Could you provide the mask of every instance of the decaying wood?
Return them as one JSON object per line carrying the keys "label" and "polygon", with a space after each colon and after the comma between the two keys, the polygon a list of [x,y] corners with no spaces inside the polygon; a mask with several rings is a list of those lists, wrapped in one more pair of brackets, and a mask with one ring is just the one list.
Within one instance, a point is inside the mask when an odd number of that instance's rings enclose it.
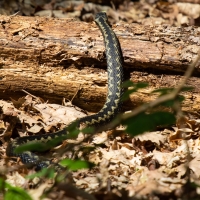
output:
{"label": "decaying wood", "polygon": [[[87,23],[81,22],[71,19],[59,19],[35,17],[26,17],[16,16],[12,17],[4,16],[0,16],[0,90],[1,98],[7,99],[11,97],[15,99],[23,95],[22,89],[53,102],[61,102],[62,98],[70,99],[77,93],[73,101],[73,103],[87,110],[95,112],[101,108],[106,98],[106,88],[107,78],[103,39],[100,32],[95,23]],[[125,105],[126,109],[131,109],[141,103],[152,100],[156,97],[148,94],[152,89],[163,87],[173,87],[177,85],[183,73],[198,54],[200,40],[199,36],[200,32],[200,28],[189,27],[181,28],[165,26],[145,26],[137,24],[128,24],[121,22],[113,27],[120,41],[124,57],[125,76],[136,82],[140,81],[149,83],[149,88],[139,93],[132,95],[131,99]],[[195,75],[188,84],[196,89],[192,92],[185,93],[186,100],[183,106],[183,110],[199,112],[200,92],[198,86],[200,81],[197,77],[200,75],[199,63],[195,71]]]}

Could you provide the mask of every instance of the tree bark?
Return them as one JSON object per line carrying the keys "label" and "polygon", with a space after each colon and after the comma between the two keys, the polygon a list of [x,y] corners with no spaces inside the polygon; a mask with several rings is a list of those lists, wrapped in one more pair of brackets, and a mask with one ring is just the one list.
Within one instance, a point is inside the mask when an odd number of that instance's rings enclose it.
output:
{"label": "tree bark", "polygon": [[[58,19],[37,17],[7,16],[0,16],[0,90],[1,98],[6,99],[10,97],[16,99],[24,95],[22,89],[52,102],[61,102],[61,98],[71,99],[75,95],[73,103],[82,108],[92,112],[97,112],[103,105],[106,97],[107,85],[106,60],[104,53],[104,47],[102,35],[95,23],[86,23],[71,19]],[[128,24],[122,22],[112,27],[117,35],[120,41],[124,58],[125,77],[136,82],[149,82],[149,87],[142,91],[132,95],[129,101],[124,104],[125,109],[132,109],[139,104],[150,101],[157,97],[147,94],[154,89],[164,87],[173,87],[177,85],[180,80],[183,73],[198,54],[200,39],[199,40],[200,28],[191,27],[180,28],[165,26],[146,26],[138,24]],[[183,110],[189,111],[198,112],[200,99],[198,86],[200,82],[198,78],[200,71],[199,62],[195,69],[195,76],[187,83],[195,88],[195,91],[184,93],[186,99],[183,105]]]}

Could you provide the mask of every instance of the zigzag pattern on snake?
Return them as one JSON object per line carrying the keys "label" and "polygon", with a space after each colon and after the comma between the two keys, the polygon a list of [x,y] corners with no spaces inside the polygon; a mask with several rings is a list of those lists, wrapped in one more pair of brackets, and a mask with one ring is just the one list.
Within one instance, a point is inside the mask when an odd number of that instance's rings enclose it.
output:
{"label": "zigzag pattern on snake", "polygon": [[[96,114],[84,117],[76,120],[78,126],[83,123],[87,126],[98,126],[102,124],[105,124],[112,120],[119,112],[121,105],[121,99],[123,92],[123,90],[121,86],[123,81],[123,58],[119,42],[115,34],[108,24],[107,21],[107,16],[105,12],[101,12],[95,15],[95,21],[97,25],[98,25],[101,31],[104,38],[105,48],[107,61],[108,83],[108,92],[106,101],[102,109]],[[54,133],[48,134],[29,136],[21,137],[14,140],[8,144],[6,151],[7,156],[12,157],[19,157],[24,164],[32,164],[36,166],[36,170],[40,170],[40,169],[48,167],[52,164],[51,161],[45,160],[40,160],[38,156],[31,152],[25,152],[18,154],[14,153],[15,148],[25,143],[37,141],[47,143],[51,141],[55,138],[60,139],[57,143],[61,143],[64,137],[68,134],[68,130],[69,126],[67,126],[62,130],[58,131]]]}

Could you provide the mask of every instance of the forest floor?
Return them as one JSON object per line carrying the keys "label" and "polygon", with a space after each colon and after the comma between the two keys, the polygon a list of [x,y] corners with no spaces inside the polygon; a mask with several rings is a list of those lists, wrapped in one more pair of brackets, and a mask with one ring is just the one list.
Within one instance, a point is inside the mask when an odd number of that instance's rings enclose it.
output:
{"label": "forest floor", "polygon": [[[54,163],[66,158],[70,158],[72,163],[68,167],[70,173],[65,174],[66,178],[59,182],[59,175],[51,174],[51,171],[40,173],[33,177],[34,169],[29,169],[21,163],[19,159],[11,159],[5,156],[8,139],[41,133],[53,132],[64,127],[77,118],[86,116],[86,112],[68,103],[61,105],[46,102],[38,96],[27,93],[19,99],[0,100],[0,125],[2,146],[0,148],[1,158],[0,172],[1,176],[0,187],[1,192],[0,199],[10,199],[14,197],[21,199],[66,199],[128,199],[133,200],[148,199],[152,200],[167,199],[200,199],[200,169],[199,165],[200,149],[199,145],[200,121],[199,113],[194,114],[186,113],[176,120],[174,124],[168,127],[159,127],[152,131],[147,131],[142,134],[134,136],[126,132],[126,127],[120,126],[113,130],[104,131],[94,135],[87,140],[84,139],[84,135],[80,133],[77,138],[64,141],[61,145],[45,153],[40,153],[43,157],[53,159]],[[148,0],[132,1],[103,1],[93,0],[91,4],[86,1],[61,1],[57,0],[25,1],[9,0],[0,2],[0,14],[9,16],[16,15],[61,18],[70,18],[91,23],[96,13],[102,11],[106,11],[110,24],[116,24],[122,21],[129,23],[136,23],[153,26],[165,24],[178,27],[189,26],[200,26],[200,1],[176,1],[172,2]],[[71,148],[62,153],[69,144]],[[81,163],[77,161],[87,161]]]}

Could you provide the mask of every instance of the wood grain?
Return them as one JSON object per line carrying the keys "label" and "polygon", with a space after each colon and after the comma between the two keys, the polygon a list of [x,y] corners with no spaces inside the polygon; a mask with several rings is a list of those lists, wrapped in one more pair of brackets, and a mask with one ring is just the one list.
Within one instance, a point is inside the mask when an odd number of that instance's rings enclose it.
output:
{"label": "wood grain", "polygon": [[[106,60],[104,52],[104,48],[103,39],[99,30],[95,23],[86,23],[71,19],[59,19],[36,17],[28,17],[16,16],[12,17],[0,15],[0,90],[1,98],[6,99],[10,97],[17,99],[23,95],[22,89],[52,102],[61,103],[62,98],[70,99],[77,93],[74,99],[73,103],[82,108],[92,112],[97,112],[103,105],[106,97],[107,85]],[[122,22],[112,26],[120,41],[125,61],[124,66],[126,79],[130,79],[136,82],[140,81],[149,83],[149,87],[145,90],[131,96],[130,100],[124,104],[125,109],[132,109],[143,102],[149,102],[157,97],[149,95],[149,92],[156,88],[165,87],[173,87],[177,85],[180,80],[182,75],[192,61],[197,55],[199,49],[200,39],[199,37],[200,29],[196,27],[186,27],[182,28],[166,26],[146,26],[138,24],[128,24]],[[194,75],[188,83],[195,88],[192,92],[185,93],[186,100],[183,105],[183,110],[189,111],[198,112],[200,99],[199,96],[199,75],[200,71],[198,62]]]}

